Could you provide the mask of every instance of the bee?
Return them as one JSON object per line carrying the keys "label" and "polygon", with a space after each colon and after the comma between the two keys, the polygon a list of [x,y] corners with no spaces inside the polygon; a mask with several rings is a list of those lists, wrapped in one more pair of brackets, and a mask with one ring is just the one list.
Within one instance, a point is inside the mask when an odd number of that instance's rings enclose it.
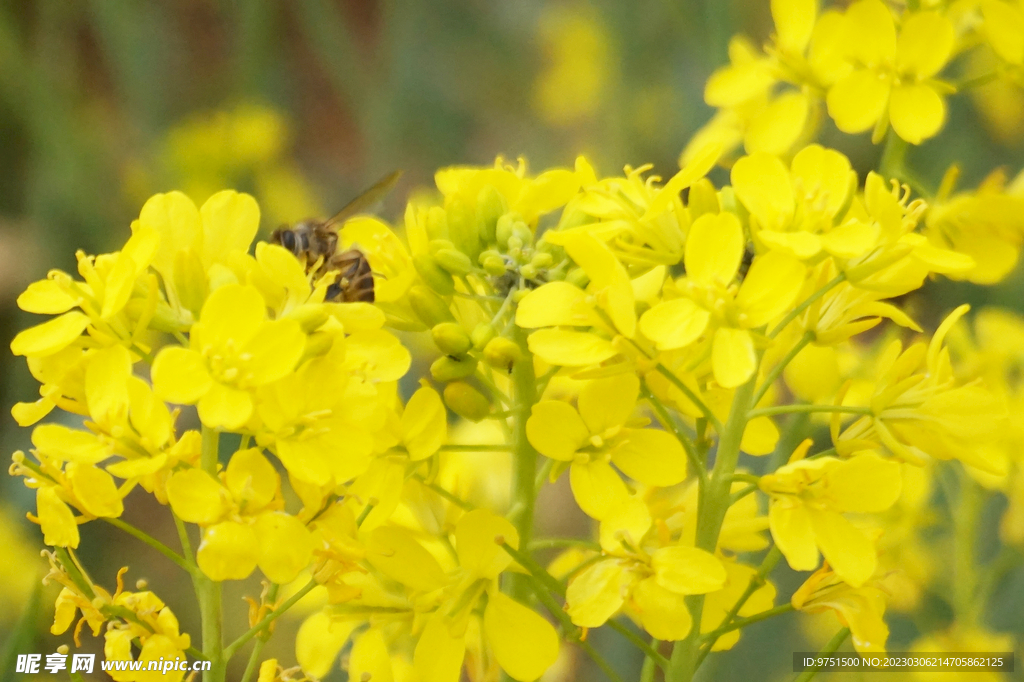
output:
{"label": "bee", "polygon": [[330,272],[337,273],[335,282],[328,287],[324,300],[338,302],[374,302],[374,286],[373,273],[366,257],[357,247],[338,252],[338,228],[347,220],[357,214],[368,210],[377,203],[390,191],[401,175],[401,171],[396,171],[383,178],[347,204],[337,213],[327,220],[307,219],[290,226],[282,226],[271,234],[270,241],[283,247],[295,255],[303,264],[309,274],[319,277]]}

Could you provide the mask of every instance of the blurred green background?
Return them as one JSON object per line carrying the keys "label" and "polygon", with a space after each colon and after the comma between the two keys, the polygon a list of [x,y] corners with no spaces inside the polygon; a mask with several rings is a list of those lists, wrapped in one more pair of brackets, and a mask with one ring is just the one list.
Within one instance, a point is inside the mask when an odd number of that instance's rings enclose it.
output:
{"label": "blurred green background", "polygon": [[[527,157],[531,167],[568,166],[583,152],[604,175],[650,162],[662,177],[672,174],[684,143],[712,113],[702,100],[703,83],[715,67],[726,63],[729,36],[742,32],[761,44],[772,31],[768,0],[649,0],[584,2],[456,0],[190,0],[146,2],[123,0],[2,0],[0,6],[0,332],[5,344],[31,320],[13,304],[20,290],[51,268],[73,269],[75,249],[97,254],[119,248],[147,196],[181,188],[198,202],[226,186],[255,194],[263,209],[264,235],[280,223],[330,213],[387,171],[404,169],[402,184],[383,207],[386,218],[397,219],[404,195],[432,184],[433,170],[449,164],[491,164],[497,154]],[[45,635],[52,609],[53,587],[32,607],[32,585],[45,568],[39,530],[23,517],[33,507],[32,494],[17,481],[0,476],[0,639],[19,651],[49,653],[68,638]],[[910,155],[910,164],[934,187],[951,160],[962,162],[965,185],[972,185],[999,164],[1015,174],[1024,162],[1018,104],[1009,100],[1006,121],[980,118],[968,97],[954,98],[946,132]],[[184,630],[198,634],[189,583],[148,548],[98,523],[83,528],[82,558],[97,580],[111,587],[117,567],[131,563],[128,584],[144,576],[180,616]],[[705,679],[756,679],[786,668],[797,639],[774,621],[744,641],[746,665],[710,668]],[[37,397],[24,362],[6,355],[0,362],[3,453],[27,447],[29,431],[18,429],[8,414],[12,403]],[[1022,309],[1020,272],[1000,288],[982,289],[947,283],[932,289],[925,321],[964,299]],[[865,136],[847,137],[826,126],[821,140],[846,152],[862,174],[877,164],[879,151]],[[141,496],[133,496],[125,517],[176,547],[172,526]],[[34,641],[8,642],[22,613],[40,634]],[[627,671],[639,669],[633,653],[609,651]],[[284,636],[269,651],[293,661]],[[796,584],[782,575],[781,595],[786,597]],[[242,587],[226,598],[241,608]],[[597,644],[610,649],[619,645],[598,635]],[[598,672],[586,670],[578,679],[600,679]],[[98,648],[86,635],[86,651]]]}

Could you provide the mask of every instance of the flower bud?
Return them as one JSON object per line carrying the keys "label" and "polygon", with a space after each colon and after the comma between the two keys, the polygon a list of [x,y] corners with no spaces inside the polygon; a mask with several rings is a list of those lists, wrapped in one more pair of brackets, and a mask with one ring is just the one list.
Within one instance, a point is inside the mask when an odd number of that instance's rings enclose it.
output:
{"label": "flower bud", "polygon": [[480,241],[478,228],[474,213],[474,208],[457,198],[450,198],[446,208],[449,236],[458,250],[468,254],[477,254],[480,249]]}
{"label": "flower bud", "polygon": [[537,252],[532,258],[530,262],[531,265],[538,269],[545,269],[551,266],[554,260],[552,254],[545,252]]}
{"label": "flower bud", "polygon": [[529,280],[533,280],[537,277],[538,273],[537,268],[531,264],[527,264],[520,267],[520,273],[525,279]]}
{"label": "flower bud", "polygon": [[506,213],[499,218],[496,224],[496,230],[495,239],[499,247],[503,248],[507,246],[508,239],[512,236],[514,224],[522,219],[517,213]]}
{"label": "flower bud", "polygon": [[503,258],[499,256],[495,257],[492,256],[485,259],[482,265],[484,269],[488,274],[496,277],[504,274],[507,268]]}
{"label": "flower bud", "polygon": [[489,341],[496,336],[496,331],[490,323],[479,323],[473,330],[471,334],[471,341],[474,349],[482,351]]}
{"label": "flower bud", "polygon": [[688,205],[690,213],[690,217],[695,220],[699,216],[710,213],[717,214],[720,209],[717,192],[713,184],[706,178],[701,178],[689,188]]}
{"label": "flower bud", "polygon": [[477,364],[477,360],[470,356],[466,356],[460,359],[454,359],[446,355],[438,358],[431,364],[430,369],[431,375],[436,381],[443,382],[447,382],[464,378],[471,375],[475,371]]}
{"label": "flower bud", "polygon": [[445,270],[453,275],[460,276],[466,275],[472,270],[473,264],[469,257],[463,252],[452,249],[442,249],[435,254],[434,258],[438,265]]}
{"label": "flower bud", "polygon": [[429,239],[449,239],[449,231],[447,221],[447,215],[444,209],[437,206],[433,206],[428,210],[426,218],[426,228]]}
{"label": "flower bud", "polygon": [[327,320],[329,316],[325,307],[318,305],[305,305],[296,308],[289,313],[287,317],[298,322],[305,333],[310,333],[318,329]]}
{"label": "flower bud", "polygon": [[495,242],[497,221],[506,213],[508,207],[502,194],[492,185],[485,185],[477,196],[477,215],[480,222],[480,234],[482,241],[486,244],[491,244]]}
{"label": "flower bud", "polygon": [[493,249],[489,249],[481,252],[478,257],[478,263],[483,265],[486,260],[495,258],[500,259],[502,258],[502,254],[498,251]]}
{"label": "flower bud", "polygon": [[444,401],[451,410],[463,418],[476,422],[487,416],[490,412],[491,406],[489,400],[481,393],[466,382],[458,381],[447,384],[443,392]]}
{"label": "flower bud", "polygon": [[445,322],[434,326],[431,330],[431,336],[436,346],[445,354],[458,357],[464,355],[473,346],[469,334],[456,322]]}
{"label": "flower bud", "polygon": [[432,327],[442,322],[454,321],[454,318],[445,301],[427,286],[417,284],[411,287],[408,292],[408,297],[411,308],[418,318],[428,327]]}
{"label": "flower bud", "polygon": [[513,236],[518,237],[523,245],[529,245],[533,243],[533,233],[526,224],[525,222],[519,221],[513,224]]}
{"label": "flower bud", "polygon": [[442,249],[456,249],[454,243],[448,239],[432,239],[428,244],[428,250],[432,256]]}
{"label": "flower bud", "polygon": [[581,268],[575,268],[567,273],[564,280],[582,289],[586,287],[589,282],[589,278],[585,271]]}
{"label": "flower bud", "polygon": [[486,362],[491,366],[495,368],[510,371],[515,362],[521,359],[522,353],[518,345],[509,339],[501,337],[496,337],[487,343],[483,351],[483,355]]}
{"label": "flower bud", "polygon": [[451,275],[446,271],[440,267],[433,257],[423,253],[413,256],[413,263],[416,270],[426,283],[434,290],[443,295],[451,295],[454,291],[454,282]]}

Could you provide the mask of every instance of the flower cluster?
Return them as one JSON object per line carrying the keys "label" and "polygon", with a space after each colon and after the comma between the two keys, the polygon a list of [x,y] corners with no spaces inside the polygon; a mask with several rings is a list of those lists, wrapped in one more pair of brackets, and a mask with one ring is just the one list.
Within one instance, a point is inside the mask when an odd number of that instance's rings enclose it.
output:
{"label": "flower cluster", "polygon": [[[946,500],[976,514],[981,489],[1002,490],[1011,500],[1000,527],[1006,544],[1024,543],[1024,483],[1019,466],[1024,322],[1009,313],[982,310],[968,333],[963,305],[932,326],[917,323],[907,296],[938,276],[992,284],[1010,273],[1024,238],[1024,185],[994,175],[975,191],[954,193],[955,169],[936,197],[917,196],[903,178],[903,161],[860,178],[844,153],[809,141],[822,102],[842,131],[874,130],[917,143],[940,130],[951,85],[936,79],[956,52],[984,39],[1019,77],[1019,7],[1003,1],[893,11],[879,0],[817,14],[814,2],[773,1],[777,32],[763,56],[742,40],[733,41],[732,64],[711,77],[706,94],[721,112],[690,144],[679,171],[664,181],[644,166],[604,177],[582,156],[572,166],[530,174],[524,161],[438,170],[435,193],[413,196],[399,225],[361,214],[339,226],[339,248],[358,250],[373,272],[374,302],[337,302],[332,293],[351,284],[330,258],[311,264],[282,245],[257,240],[261,211],[253,196],[222,190],[198,207],[182,193],[158,194],[145,203],[121,251],[95,256],[77,253],[78,275],[53,270],[18,297],[22,310],[51,317],[19,333],[10,346],[40,383],[39,399],[13,407],[19,425],[32,428],[32,450],[15,453],[10,471],[36,492],[35,514],[62,590],[53,632],[66,632],[78,612],[112,656],[173,657],[193,645],[163,601],[146,589],[110,593],[92,582],[77,559],[81,525],[101,519],[152,545],[193,577],[212,682],[223,682],[234,653],[256,638],[245,681],[259,668],[259,682],[325,677],[341,658],[351,680],[534,680],[578,650],[610,670],[586,630],[608,625],[643,649],[650,666],[686,681],[709,653],[736,646],[743,626],[794,611],[835,614],[860,651],[885,651],[887,601],[906,611],[940,574],[916,559],[930,541],[925,506],[937,480]],[[577,507],[593,521],[594,538],[534,538],[538,493],[565,474]],[[265,590],[250,602],[249,631],[225,647],[221,641],[220,583],[262,576]],[[137,487],[152,495],[180,528],[180,552],[122,520],[125,497]],[[297,631],[294,669],[258,657],[276,619],[310,594],[316,606]],[[922,640],[922,647],[980,631],[975,580],[952,590],[961,629]],[[781,605],[768,573],[783,559],[807,581]],[[957,522],[957,542],[971,545],[970,522]],[[719,164],[729,169],[725,185],[709,178]],[[414,353],[428,371],[408,378]],[[748,154],[728,159],[742,138]],[[149,679],[126,671],[119,680]]]}

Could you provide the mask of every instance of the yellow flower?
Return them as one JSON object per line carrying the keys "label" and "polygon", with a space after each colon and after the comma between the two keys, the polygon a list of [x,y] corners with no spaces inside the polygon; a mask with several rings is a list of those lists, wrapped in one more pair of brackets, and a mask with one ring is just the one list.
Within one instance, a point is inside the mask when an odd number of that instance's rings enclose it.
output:
{"label": "yellow flower", "polygon": [[[359,335],[336,340],[328,354],[305,361],[292,373],[258,389],[256,405],[258,419],[257,442],[270,448],[294,478],[317,486],[348,481],[363,473],[371,463],[375,434],[385,426],[386,414],[377,385],[352,374],[348,364],[361,364],[358,356],[382,351],[389,353],[389,346],[379,341],[376,333],[367,332],[365,343],[356,343]],[[386,380],[394,381],[408,369],[409,353],[389,334],[378,329],[380,335],[405,355],[395,363],[388,358],[373,370],[386,372]]]}
{"label": "yellow flower", "polygon": [[938,11],[909,12],[903,19],[898,33],[891,11],[881,0],[859,0],[848,8],[844,16],[843,46],[846,57],[855,68],[831,86],[827,96],[828,111],[839,129],[848,133],[859,133],[874,127],[873,140],[880,141],[890,122],[896,134],[912,144],[918,144],[938,133],[945,121],[946,107],[942,95],[950,89],[934,79],[951,58],[955,41],[954,27],[951,21]]}
{"label": "yellow flower", "polygon": [[889,631],[883,617],[886,604],[885,592],[872,582],[856,587],[843,581],[826,563],[819,569],[794,593],[791,602],[796,609],[810,613],[834,612],[842,624],[850,628],[855,649],[861,654],[874,653],[884,653]]}
{"label": "yellow flower", "polygon": [[877,361],[874,388],[867,401],[871,414],[860,417],[841,432],[841,413],[833,414],[831,428],[833,442],[840,454],[883,446],[900,460],[922,464],[932,458],[942,460],[959,459],[965,464],[999,476],[1006,475],[1005,464],[993,448],[1006,410],[997,397],[978,382],[960,384],[954,376],[948,350],[943,343],[950,329],[970,308],[966,304],[953,311],[942,323],[928,344],[916,343],[904,350],[899,340],[891,341]]}
{"label": "yellow flower", "polygon": [[[51,320],[19,332],[11,342],[12,353],[38,359],[55,354],[78,342],[85,346],[135,345],[151,319],[156,305],[156,279],[143,277],[145,272],[154,259],[160,239],[158,232],[146,226],[137,226],[120,252],[93,257],[77,252],[78,268],[84,281],[76,281],[64,272],[52,271],[48,279],[32,283],[18,299],[19,306],[28,312],[60,315]],[[139,289],[147,292],[136,301],[141,305],[129,307],[140,279],[146,280]],[[88,329],[88,341],[80,340]]]}
{"label": "yellow flower", "polygon": [[[973,259],[974,267],[967,271],[949,273],[950,279],[964,279],[978,284],[989,285],[997,283],[1007,277],[1017,264],[1024,233],[1024,191],[1019,187],[1005,187],[1006,177],[1001,170],[989,175],[976,190],[963,192],[939,199],[930,205],[925,215],[926,233],[933,244],[965,254]],[[955,175],[946,174],[951,180]]]}
{"label": "yellow flower", "polygon": [[198,317],[209,293],[219,285],[227,283],[245,283],[244,271],[250,268],[252,259],[247,252],[259,228],[260,212],[256,201],[249,195],[226,190],[213,194],[198,210],[190,198],[179,192],[153,195],[144,205],[132,229],[155,231],[159,236],[159,246],[153,258],[152,267],[161,277],[165,299],[158,304],[153,317],[153,326],[168,331],[186,331]]}
{"label": "yellow flower", "polygon": [[[819,563],[819,549],[840,579],[858,588],[875,572],[877,561],[875,546],[870,537],[842,515],[847,512],[880,512],[892,506],[900,496],[900,465],[871,453],[863,453],[842,461],[831,456],[812,459],[798,459],[761,478],[759,483],[761,490],[770,496],[769,518],[770,528],[776,544],[795,570],[814,570]],[[802,457],[810,445],[808,440],[794,453],[794,457]]]}
{"label": "yellow flower", "polygon": [[154,361],[152,370],[154,389],[163,399],[180,404],[197,404],[200,417],[206,426],[238,429],[251,418],[254,406],[251,390],[286,376],[293,370],[303,351],[305,338],[297,322],[288,319],[271,321],[266,319],[266,305],[256,288],[235,284],[228,284],[216,290],[204,304],[198,321],[191,327],[189,348],[173,346],[162,349]]}
{"label": "yellow flower", "polygon": [[721,589],[727,581],[726,569],[714,555],[687,544],[677,544],[659,533],[648,535],[653,522],[644,502],[635,498],[619,504],[615,516],[602,522],[602,558],[582,570],[570,580],[566,595],[567,611],[574,624],[588,628],[599,627],[624,608],[636,616],[643,628],[656,639],[676,641],[685,638],[691,629],[692,620],[684,599],[687,595],[711,593]]}
{"label": "yellow flower", "polygon": [[[605,244],[589,234],[574,234],[565,244],[566,253],[588,274],[590,282],[585,291],[567,282],[550,282],[530,292],[520,301],[516,314],[516,323],[521,327],[532,329],[544,327],[530,334],[528,340],[530,350],[544,361],[556,365],[580,366],[600,363],[616,355],[618,351],[612,341],[615,335],[633,338],[636,328],[635,300],[630,278],[625,268]],[[562,327],[593,327],[598,333]]]}
{"label": "yellow flower", "polygon": [[705,101],[720,110],[690,141],[680,159],[688,162],[700,146],[716,140],[727,153],[742,142],[748,153],[764,152],[786,156],[797,143],[809,138],[817,128],[821,103],[820,92],[826,89],[849,69],[834,47],[842,31],[842,17],[837,11],[829,10],[818,17],[816,3],[805,0],[775,0],[770,4],[776,32],[763,55],[746,39],[735,35],[729,43],[730,64],[716,70],[708,80],[705,89]]}
{"label": "yellow flower", "polygon": [[577,409],[562,401],[546,400],[535,404],[526,425],[527,439],[541,454],[561,462],[569,463],[571,485],[576,501],[587,514],[602,520],[629,496],[626,487],[611,463],[630,477],[647,485],[668,486],[681,482],[686,477],[686,454],[676,438],[663,430],[642,427],[645,422],[636,423],[631,420],[639,395],[639,380],[634,374],[620,374],[616,376],[589,381],[580,392]]}
{"label": "yellow flower", "polygon": [[198,524],[204,528],[203,539],[197,551],[197,562],[201,570],[213,580],[244,579],[258,566],[271,582],[284,584],[294,580],[308,565],[312,556],[313,540],[305,525],[295,517],[284,512],[279,477],[270,461],[255,448],[234,452],[220,480],[197,468],[181,469],[172,474],[167,484],[168,500],[176,515],[186,522]]}
{"label": "yellow flower", "polygon": [[[1016,639],[1013,634],[1002,634],[993,632],[982,626],[956,622],[947,630],[930,633],[918,639],[911,645],[910,650],[916,654],[928,654],[961,653],[968,656],[973,652],[979,655],[987,652],[998,653],[1014,651]],[[980,682],[999,682],[1006,679],[1006,675],[996,672],[982,672],[968,673],[971,679]],[[927,671],[920,671],[915,674],[915,679],[924,682],[939,682],[945,677],[938,673]]]}
{"label": "yellow flower", "polygon": [[[428,682],[458,682],[474,628],[480,626],[488,652],[511,678],[524,682],[536,680],[557,660],[559,645],[555,630],[544,618],[498,590],[498,578],[513,560],[496,542],[497,537],[517,549],[519,541],[515,528],[506,520],[482,509],[465,513],[455,527],[452,537],[457,564],[447,569],[407,530],[394,526],[380,526],[365,534],[365,561],[381,576],[405,588],[405,596],[394,596],[369,581],[357,577],[364,589],[354,592],[344,607],[386,606],[397,619],[408,620],[413,627],[404,631],[416,637],[412,662],[419,679]],[[305,623],[297,641],[299,659],[310,674],[325,673],[350,632],[342,624],[332,632],[323,627],[328,618],[314,616]],[[354,662],[358,666],[384,666],[380,642],[363,644],[368,650]],[[478,613],[486,595],[482,616]],[[354,673],[350,659],[349,674]]]}
{"label": "yellow flower", "polygon": [[595,13],[586,11],[587,5],[567,6],[546,6],[540,20],[539,33],[547,64],[537,78],[534,88],[534,106],[545,120],[554,125],[567,126],[597,113],[603,101],[609,80],[614,77],[612,52],[606,28]]}
{"label": "yellow flower", "polygon": [[755,259],[742,283],[738,287],[734,284],[746,242],[739,221],[732,213],[705,214],[694,222],[687,240],[685,258],[687,277],[665,287],[678,295],[674,298],[667,298],[643,314],[639,329],[663,351],[688,346],[705,334],[712,338],[712,365],[715,379],[722,387],[733,388],[747,381],[757,368],[757,355],[752,331],[775,319],[793,303],[804,281],[805,267],[796,259],[778,252],[770,252]]}
{"label": "yellow flower", "polygon": [[751,214],[750,224],[753,241],[803,260],[813,259],[823,250],[830,254],[850,258],[862,255],[875,245],[878,235],[879,227],[855,221],[842,222],[856,186],[856,177],[847,158],[839,152],[816,145],[809,145],[796,154],[789,169],[777,157],[764,153],[755,153],[738,160],[731,170],[732,186],[737,196]]}

